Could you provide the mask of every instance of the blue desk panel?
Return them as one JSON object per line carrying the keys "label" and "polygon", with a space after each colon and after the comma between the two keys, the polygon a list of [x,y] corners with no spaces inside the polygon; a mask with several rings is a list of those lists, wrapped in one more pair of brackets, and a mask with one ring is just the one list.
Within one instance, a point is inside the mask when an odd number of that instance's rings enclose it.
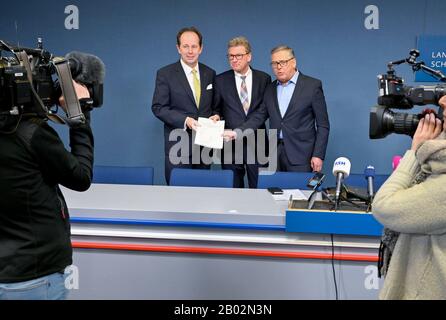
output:
{"label": "blue desk panel", "polygon": [[327,234],[352,235],[367,236],[380,236],[382,233],[383,226],[374,218],[372,214],[363,212],[359,213],[353,212],[349,212],[317,210],[286,210],[286,222],[285,224],[287,232],[312,233]]}

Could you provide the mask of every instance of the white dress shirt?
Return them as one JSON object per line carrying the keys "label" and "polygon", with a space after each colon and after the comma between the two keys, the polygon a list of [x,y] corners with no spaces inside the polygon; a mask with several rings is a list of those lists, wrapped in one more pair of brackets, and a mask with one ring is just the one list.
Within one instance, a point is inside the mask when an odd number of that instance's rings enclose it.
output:
{"label": "white dress shirt", "polygon": [[[285,84],[283,84],[278,81],[277,82],[277,97],[279,105],[279,107],[282,118],[284,117],[287,110],[295,89],[298,79],[299,75],[299,71],[296,71],[296,72],[292,78]],[[283,134],[281,129],[278,137],[283,140]]]}
{"label": "white dress shirt", "polygon": [[[195,99],[196,95],[194,88],[193,79],[193,74],[192,72],[193,68],[192,68],[185,63],[184,62],[181,58],[180,61],[180,62],[184,71],[190,87],[192,91],[194,97]],[[200,75],[199,68],[199,64],[197,63],[198,64],[194,67],[197,71],[197,77],[200,82]],[[184,123],[184,130],[188,129],[187,128],[187,124],[186,126],[187,117]],[[200,84],[201,86],[201,81]]]}
{"label": "white dress shirt", "polygon": [[[196,96],[196,94],[194,89],[193,74],[192,72],[193,68],[192,68],[185,63],[184,63],[182,59],[180,59],[181,64],[185,73],[187,79],[191,89],[193,93],[194,99]],[[200,75],[199,68],[199,64],[197,63],[198,64],[194,67],[197,71],[197,77],[200,82]]]}

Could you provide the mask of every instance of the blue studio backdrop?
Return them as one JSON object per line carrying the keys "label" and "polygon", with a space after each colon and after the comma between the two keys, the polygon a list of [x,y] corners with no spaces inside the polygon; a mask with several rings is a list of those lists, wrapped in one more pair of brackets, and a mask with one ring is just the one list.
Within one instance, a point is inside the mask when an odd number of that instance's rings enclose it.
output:
{"label": "blue studio backdrop", "polygon": [[[4,4],[0,13],[0,39],[27,47],[35,47],[37,37],[43,37],[45,48],[56,55],[62,55],[75,50],[95,54],[103,60],[107,68],[105,86],[104,107],[93,111],[93,128],[95,135],[95,163],[101,165],[138,166],[153,166],[155,170],[155,184],[164,184],[164,160],[162,123],[152,115],[151,106],[156,70],[177,60],[176,33],[182,27],[195,25],[204,35],[204,48],[200,61],[212,67],[219,73],[229,69],[225,56],[227,41],[234,36],[245,35],[253,46],[253,67],[263,70],[273,75],[269,65],[271,48],[285,43],[295,49],[299,70],[322,80],[329,112],[331,127],[324,172],[329,173],[336,158],[343,155],[352,161],[352,173],[362,173],[367,164],[373,164],[379,174],[391,173],[391,160],[394,155],[403,154],[411,142],[410,137],[394,134],[380,140],[369,140],[369,108],[375,105],[378,93],[377,75],[386,71],[386,63],[407,57],[410,49],[417,47],[417,36],[440,36],[446,34],[446,1],[434,0],[405,0],[387,1],[343,0],[339,1],[307,0],[281,2],[260,0],[131,0],[126,2],[114,0],[81,0],[77,1],[41,0],[22,3],[17,1]],[[409,66],[399,66],[396,72],[412,85],[415,78]],[[66,143],[67,139],[67,128],[55,125]],[[409,113],[419,113],[423,107],[414,107]]]}

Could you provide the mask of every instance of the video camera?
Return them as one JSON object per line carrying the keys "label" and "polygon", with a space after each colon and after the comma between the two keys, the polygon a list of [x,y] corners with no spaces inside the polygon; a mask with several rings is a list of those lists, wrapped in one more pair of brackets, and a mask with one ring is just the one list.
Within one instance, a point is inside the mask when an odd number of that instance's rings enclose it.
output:
{"label": "video camera", "polygon": [[[70,53],[65,57],[57,57],[43,49],[42,39],[39,37],[36,49],[12,46],[0,39],[0,117],[18,116],[26,114],[36,115],[43,118],[47,118],[56,122],[70,125],[77,125],[85,122],[84,113],[102,105],[103,101],[103,84],[105,73],[105,67],[102,61],[93,55],[77,52]],[[78,100],[72,80],[85,85],[90,93],[90,98]],[[65,97],[66,111],[66,117],[57,115],[58,102],[61,95]]]}
{"label": "video camera", "polygon": [[[386,137],[389,133],[405,134],[411,136],[415,133],[420,119],[424,116],[424,113],[416,114],[411,114],[400,112],[393,112],[390,108],[403,109],[410,109],[417,105],[438,105],[438,101],[442,96],[446,95],[446,85],[425,85],[413,87],[404,85],[404,80],[395,73],[394,66],[405,63],[409,64],[414,72],[421,70],[427,73],[442,82],[446,82],[446,77],[439,71],[434,70],[428,67],[422,62],[415,61],[420,54],[418,50],[412,49],[408,58],[388,63],[388,69],[386,74],[382,74],[378,76],[379,95],[378,100],[378,105],[372,108],[370,114],[370,120],[369,135],[371,139],[378,139]],[[442,120],[442,113],[438,112],[437,118]]]}

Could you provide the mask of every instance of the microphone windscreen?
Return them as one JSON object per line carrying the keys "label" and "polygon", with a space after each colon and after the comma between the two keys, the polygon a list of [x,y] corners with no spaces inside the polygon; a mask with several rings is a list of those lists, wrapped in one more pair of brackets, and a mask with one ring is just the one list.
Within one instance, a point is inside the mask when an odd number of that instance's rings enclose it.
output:
{"label": "microphone windscreen", "polygon": [[369,177],[374,177],[375,175],[375,168],[373,166],[369,165],[369,167],[368,165],[364,171],[364,175],[366,179]]}
{"label": "microphone windscreen", "polygon": [[342,173],[344,174],[344,178],[348,177],[350,173],[351,165],[350,160],[344,157],[340,157],[335,160],[333,168],[333,171],[332,171],[335,176],[337,176],[338,173]]}
{"label": "microphone windscreen", "polygon": [[64,57],[67,59],[73,61],[76,65],[77,74],[73,75],[73,79],[78,82],[85,84],[100,83],[104,83],[105,73],[105,66],[101,59],[94,55],[75,51],[69,53]]}

